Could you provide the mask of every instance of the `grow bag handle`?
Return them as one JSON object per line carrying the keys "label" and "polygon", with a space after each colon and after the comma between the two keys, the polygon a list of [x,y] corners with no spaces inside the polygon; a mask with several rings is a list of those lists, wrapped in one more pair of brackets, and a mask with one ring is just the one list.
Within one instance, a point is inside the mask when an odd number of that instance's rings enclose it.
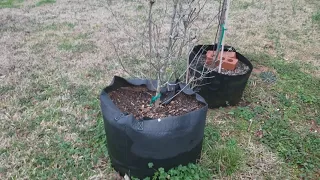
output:
{"label": "grow bag handle", "polygon": [[123,117],[129,114],[127,113],[119,113],[121,114],[113,119],[116,121],[118,121]]}
{"label": "grow bag handle", "polygon": [[[216,83],[212,82],[212,78],[206,78],[205,77],[205,81],[204,79],[207,88],[212,91],[216,91],[219,90],[222,85],[221,82],[224,82],[220,80],[215,82],[218,82]],[[213,78],[217,78],[218,77],[213,77]]]}
{"label": "grow bag handle", "polygon": [[208,89],[212,91],[216,91],[220,88],[217,87],[213,88],[215,87],[208,86]]}
{"label": "grow bag handle", "polygon": [[[134,128],[139,131],[143,131],[144,127],[143,129],[144,125],[144,119],[140,120],[133,119],[133,123],[132,123]],[[114,120],[115,121],[117,122],[118,121],[122,118],[130,114],[128,113],[124,112],[126,113],[120,113],[119,116],[115,117]]]}
{"label": "grow bag handle", "polygon": [[143,131],[144,129],[144,121],[142,120],[138,120],[134,119],[133,121],[133,125],[134,129],[136,129],[138,131]]}

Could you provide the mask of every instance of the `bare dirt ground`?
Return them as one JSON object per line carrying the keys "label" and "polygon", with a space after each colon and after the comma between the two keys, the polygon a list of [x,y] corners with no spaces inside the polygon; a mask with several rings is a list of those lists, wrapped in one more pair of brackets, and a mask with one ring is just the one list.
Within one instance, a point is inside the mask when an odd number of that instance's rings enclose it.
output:
{"label": "bare dirt ground", "polygon": [[[37,178],[66,179],[73,177],[91,177],[91,179],[107,179],[112,171],[104,154],[106,150],[103,145],[96,147],[104,136],[98,137],[93,133],[98,129],[103,132],[97,119],[99,112],[98,94],[102,88],[108,84],[114,75],[123,75],[120,65],[113,59],[114,53],[108,41],[117,38],[121,43],[126,40],[121,38],[125,30],[115,26],[116,20],[108,9],[108,4],[102,0],[58,0],[54,3],[45,3],[37,6],[38,0],[26,0],[24,1],[11,1],[20,6],[12,8],[0,8],[0,152],[0,179],[30,179]],[[312,21],[312,16],[318,9],[319,2],[315,0],[278,0],[266,1],[244,0],[233,0],[226,42],[242,53],[249,54],[258,54],[262,53],[281,58],[288,62],[297,62],[305,65],[303,70],[316,77],[320,77],[320,27]],[[220,178],[253,179],[265,179],[260,177],[283,177],[296,169],[282,169],[283,161],[274,153],[262,145],[248,141],[244,136],[245,152],[251,155],[248,160],[254,168],[243,168],[232,176],[224,176]],[[112,6],[117,12],[134,13],[140,5],[133,1],[113,1]],[[200,39],[200,43],[212,43],[211,30]],[[68,157],[73,163],[64,161],[58,157]],[[86,143],[92,138],[96,138],[97,142]],[[93,169],[88,166],[95,163]],[[217,1],[212,6],[216,9]],[[72,167],[78,167],[75,172]],[[99,148],[103,150],[94,150]]]}

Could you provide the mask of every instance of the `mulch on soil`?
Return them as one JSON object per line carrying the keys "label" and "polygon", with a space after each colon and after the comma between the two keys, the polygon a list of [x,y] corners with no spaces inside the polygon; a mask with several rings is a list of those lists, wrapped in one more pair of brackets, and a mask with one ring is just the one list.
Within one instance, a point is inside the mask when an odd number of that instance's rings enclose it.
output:
{"label": "mulch on soil", "polygon": [[122,87],[115,91],[110,92],[109,95],[111,99],[121,111],[126,113],[133,114],[135,118],[139,120],[145,118],[149,118],[153,119],[164,118],[170,116],[179,116],[192,111],[199,109],[205,105],[197,101],[195,97],[187,95],[183,93],[179,93],[169,104],[165,105],[161,105],[157,108],[153,105],[150,106],[151,97],[155,96],[155,92],[149,90],[143,86],[133,86],[131,87]]}
{"label": "mulch on soil", "polygon": [[[236,70],[226,70],[222,68],[221,70],[221,74],[232,76],[242,75],[247,73],[250,69],[249,66],[240,61],[239,61],[235,69]],[[197,59],[199,58],[199,62],[202,66],[205,65],[206,59],[206,54],[203,54],[203,55],[199,55],[195,58]],[[212,71],[217,72],[219,71],[219,67],[214,65],[216,64],[214,63],[211,64],[213,65],[206,65],[206,68],[210,69]],[[197,62],[192,63],[194,64],[193,67],[195,68],[197,64]],[[198,57],[200,56],[200,58]]]}

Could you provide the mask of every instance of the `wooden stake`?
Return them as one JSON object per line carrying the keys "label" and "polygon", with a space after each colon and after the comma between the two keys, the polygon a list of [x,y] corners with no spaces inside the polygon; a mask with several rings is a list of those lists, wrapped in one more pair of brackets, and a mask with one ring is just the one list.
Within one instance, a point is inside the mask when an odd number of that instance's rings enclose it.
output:
{"label": "wooden stake", "polygon": [[222,40],[221,45],[222,43],[220,58],[219,68],[218,72],[221,73],[222,60],[223,56],[225,40],[225,30],[227,29],[228,13],[229,15],[230,4],[231,0],[225,0],[224,3],[223,7],[224,15],[223,13],[224,17],[224,21],[221,27],[220,28],[221,33],[222,37]]}

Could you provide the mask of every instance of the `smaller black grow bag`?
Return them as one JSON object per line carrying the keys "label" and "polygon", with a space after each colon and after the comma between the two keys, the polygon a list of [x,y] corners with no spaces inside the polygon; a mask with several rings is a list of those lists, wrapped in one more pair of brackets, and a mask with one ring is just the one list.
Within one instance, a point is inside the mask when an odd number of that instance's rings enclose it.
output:
{"label": "smaller black grow bag", "polygon": [[[136,79],[128,80],[115,76],[112,83],[102,91],[100,98],[105,130],[107,139],[107,144],[108,152],[113,168],[122,175],[127,174],[141,179],[153,175],[156,169],[162,167],[166,170],[179,165],[186,165],[189,163],[196,163],[196,160],[200,158],[202,147],[206,117],[208,107],[203,98],[188,88],[184,88],[183,93],[190,95],[195,96],[197,100],[205,105],[200,109],[190,112],[180,116],[172,116],[162,119],[136,120],[133,115],[125,112],[121,112],[117,106],[113,103],[108,94],[109,92],[114,91],[121,87],[134,86],[145,86],[150,90],[154,91],[156,87],[156,82],[147,80]],[[148,165],[151,161],[154,165],[153,169],[149,169]],[[165,87],[162,91],[163,93],[167,92]]]}
{"label": "smaller black grow bag", "polygon": [[[217,72],[211,72],[206,75],[207,78],[205,78],[200,82],[201,86],[198,87],[196,91],[203,97],[208,104],[208,108],[214,108],[223,107],[229,105],[233,106],[238,104],[241,99],[248,80],[252,71],[253,67],[249,60],[239,53],[231,46],[225,46],[223,51],[232,51],[236,52],[236,56],[238,60],[249,66],[249,71],[242,75],[238,75],[234,76],[221,74]],[[190,64],[194,58],[200,56],[204,56],[208,50],[216,50],[216,46],[212,45],[196,45],[190,54],[189,59]],[[201,72],[204,65],[199,63],[195,65],[196,69]],[[200,73],[195,72],[195,77],[200,77]],[[193,70],[190,69],[189,72],[193,73]]]}

